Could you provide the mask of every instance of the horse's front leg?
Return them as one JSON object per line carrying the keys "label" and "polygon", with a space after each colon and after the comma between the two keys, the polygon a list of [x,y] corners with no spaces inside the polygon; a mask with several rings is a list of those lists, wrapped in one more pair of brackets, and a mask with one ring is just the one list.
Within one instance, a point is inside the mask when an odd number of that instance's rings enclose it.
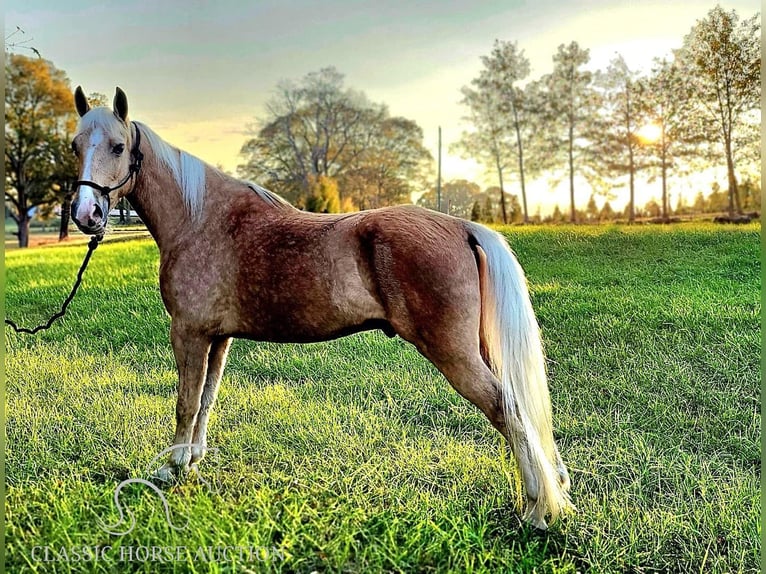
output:
{"label": "horse's front leg", "polygon": [[166,464],[158,470],[157,477],[161,480],[169,480],[188,471],[191,455],[191,446],[196,419],[200,408],[201,398],[206,377],[211,341],[209,337],[197,333],[174,320],[171,329],[171,341],[177,365],[179,377],[176,411],[176,431],[172,450]]}
{"label": "horse's front leg", "polygon": [[191,460],[192,464],[199,462],[205,455],[207,444],[207,427],[209,416],[216,399],[220,382],[222,376],[231,342],[231,337],[222,339],[217,339],[212,343],[209,354],[206,378],[193,434],[193,446],[191,452]]}

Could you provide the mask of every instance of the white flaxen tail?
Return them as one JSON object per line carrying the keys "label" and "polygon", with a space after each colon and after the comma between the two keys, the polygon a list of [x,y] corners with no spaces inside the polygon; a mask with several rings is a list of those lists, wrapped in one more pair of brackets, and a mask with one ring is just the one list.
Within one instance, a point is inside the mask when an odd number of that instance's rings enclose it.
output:
{"label": "white flaxen tail", "polygon": [[507,428],[526,488],[529,504],[525,517],[538,527],[546,528],[545,517],[548,513],[554,521],[561,514],[573,508],[568,495],[569,479],[553,438],[551,403],[546,377],[545,362],[539,328],[531,303],[524,273],[516,258],[501,235],[481,225],[469,223],[469,230],[486,256],[486,263],[480,252],[479,260],[482,304],[481,333],[492,370],[502,384],[503,408]]}

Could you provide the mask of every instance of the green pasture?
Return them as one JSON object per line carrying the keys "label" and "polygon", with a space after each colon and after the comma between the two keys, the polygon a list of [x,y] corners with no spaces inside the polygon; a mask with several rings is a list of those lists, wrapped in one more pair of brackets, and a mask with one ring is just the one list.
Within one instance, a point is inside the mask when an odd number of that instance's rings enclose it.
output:
{"label": "green pasture", "polygon": [[[519,522],[517,472],[496,431],[409,344],[375,331],[328,343],[304,346],[235,342],[210,427],[210,446],[216,449],[201,465],[201,476],[165,489],[175,529],[168,525],[160,500],[148,487],[133,483],[122,490],[120,502],[135,514],[136,526],[128,535],[111,535],[100,527],[118,522],[114,491],[125,478],[149,478],[153,458],[172,441],[176,378],[168,337],[169,321],[158,293],[158,251],[149,239],[106,243],[96,251],[81,289],[64,320],[36,337],[14,335],[6,327],[6,569],[10,572],[628,572],[758,572],[760,552],[760,224],[729,228],[706,223],[665,227],[516,227],[502,229],[527,272],[546,347],[556,436],[572,476],[572,498],[579,511],[542,534]],[[6,252],[6,315],[27,326],[45,321],[66,296],[85,251],[85,245]]]}

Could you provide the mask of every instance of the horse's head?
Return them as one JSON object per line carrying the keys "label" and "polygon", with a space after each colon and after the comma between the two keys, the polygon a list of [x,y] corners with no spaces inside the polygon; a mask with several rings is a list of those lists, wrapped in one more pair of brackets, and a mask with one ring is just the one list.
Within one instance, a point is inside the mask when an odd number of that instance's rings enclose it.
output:
{"label": "horse's head", "polygon": [[136,146],[132,142],[131,124],[127,120],[128,106],[126,94],[118,86],[113,104],[113,111],[105,107],[91,108],[82,89],[78,86],[75,92],[76,109],[81,118],[77,133],[72,142],[72,148],[79,161],[79,168],[76,194],[72,203],[72,218],[82,232],[89,234],[103,234],[106,226],[110,209],[120,198],[132,191],[142,158],[138,145],[140,136],[136,128]]}

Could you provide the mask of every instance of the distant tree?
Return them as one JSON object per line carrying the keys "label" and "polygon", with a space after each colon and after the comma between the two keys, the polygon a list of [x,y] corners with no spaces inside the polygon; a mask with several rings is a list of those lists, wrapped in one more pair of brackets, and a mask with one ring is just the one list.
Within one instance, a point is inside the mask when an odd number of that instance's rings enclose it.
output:
{"label": "distant tree", "polygon": [[596,203],[594,194],[591,194],[585,211],[587,220],[590,222],[594,221],[598,221],[599,217],[599,211]]}
{"label": "distant tree", "polygon": [[[473,211],[473,207],[481,191],[480,187],[475,183],[463,179],[448,181],[442,185],[442,202],[449,205],[449,213],[458,217],[467,218],[471,217]],[[422,195],[418,201],[419,205],[435,210],[437,206],[437,190],[433,188],[426,193]]]}
{"label": "distant tree", "polygon": [[[611,221],[615,219],[616,214],[611,205],[607,199],[602,207],[598,215],[598,220],[602,222],[605,221]],[[629,204],[628,208],[633,212],[634,211]]]}
{"label": "distant tree", "polygon": [[20,247],[28,247],[29,224],[34,212],[60,202],[63,194],[71,190],[71,183],[76,175],[74,159],[69,146],[76,124],[73,97],[66,74],[48,61],[40,58],[30,58],[17,54],[6,54],[5,79],[5,171],[6,175],[5,198],[9,214],[18,226],[17,234]]}
{"label": "distant tree", "polygon": [[651,155],[654,166],[659,168],[662,189],[661,194],[661,217],[667,218],[669,214],[668,193],[669,172],[680,170],[696,157],[704,158],[709,134],[705,134],[696,108],[690,104],[691,95],[689,82],[684,71],[677,63],[664,59],[656,61],[650,76],[642,79],[638,84],[638,91],[641,97],[641,102],[646,118],[660,131],[655,141],[643,139],[642,146]]}
{"label": "distant tree", "polygon": [[706,211],[710,213],[717,213],[727,211],[730,204],[730,200],[731,196],[730,193],[724,192],[718,182],[712,182],[711,191],[706,200]]}
{"label": "distant tree", "polygon": [[484,217],[483,210],[481,204],[479,200],[475,200],[472,207],[470,216],[470,220],[475,222],[479,222],[483,221]]}
{"label": "distant tree", "polygon": [[695,200],[691,208],[693,213],[697,214],[701,214],[707,212],[707,204],[706,200],[702,191],[699,191],[695,197]]}
{"label": "distant tree", "polygon": [[598,72],[595,84],[603,91],[601,120],[603,127],[600,138],[595,139],[594,146],[602,158],[604,171],[610,179],[628,175],[629,203],[629,211],[628,220],[632,223],[635,219],[635,180],[637,171],[646,167],[646,161],[641,156],[641,149],[638,134],[639,130],[646,121],[645,106],[642,106],[640,100],[643,95],[638,82],[638,74],[630,69],[622,56],[618,55],[610,63],[605,73]]}
{"label": "distant tree", "polygon": [[[737,133],[746,127],[746,120],[760,114],[761,83],[760,79],[761,51],[760,14],[741,21],[735,10],[727,11],[717,5],[708,13],[706,18],[698,21],[684,40],[682,49],[678,53],[679,59],[685,67],[685,72],[707,117],[708,122],[716,127],[727,169],[729,202],[728,212],[743,213],[738,191],[738,183],[736,174],[737,154],[734,144]],[[758,137],[756,130],[752,128],[753,137]]]}
{"label": "distant tree", "polygon": [[650,199],[645,205],[643,211],[645,216],[655,218],[660,216],[662,212],[661,206],[657,202],[655,199]]}
{"label": "distant tree", "polygon": [[322,175],[310,176],[309,183],[309,193],[305,207],[307,211],[319,213],[338,213],[340,210],[340,202],[337,182],[331,178]]}
{"label": "distant tree", "polygon": [[462,87],[463,98],[460,102],[467,106],[470,112],[467,118],[473,126],[473,130],[463,132],[460,140],[451,147],[464,157],[473,157],[497,173],[499,184],[498,188],[502,223],[508,223],[508,214],[504,186],[505,175],[512,161],[512,157],[507,140],[506,118],[499,109],[503,106],[489,90],[482,90],[480,79],[474,79],[472,83],[476,88]]}
{"label": "distant tree", "polygon": [[433,159],[430,153],[423,145],[423,131],[414,121],[399,117],[386,117],[387,111],[376,125],[372,126],[364,143],[362,152],[354,154],[354,160],[347,170],[339,176],[339,181],[344,189],[356,202],[362,208],[373,208],[411,202],[411,196],[413,192],[426,186],[430,169]]}
{"label": "distant tree", "polygon": [[481,89],[490,91],[498,103],[498,112],[506,116],[506,128],[509,132],[508,142],[516,161],[520,187],[524,224],[529,221],[525,180],[525,149],[530,138],[534,136],[533,109],[528,101],[528,94],[517,84],[528,76],[530,71],[529,60],[515,42],[505,42],[496,40],[490,55],[482,57],[484,68],[476,83]]}
{"label": "distant tree", "polygon": [[402,118],[392,118],[384,105],[372,103],[361,93],[344,87],[344,76],[334,68],[330,67],[307,75],[298,82],[284,81],[279,84],[277,93],[267,105],[267,114],[250,132],[251,137],[240,150],[246,161],[237,168],[240,175],[263,182],[293,203],[305,204],[309,197],[312,178],[322,176],[334,179],[338,184],[341,204],[348,207],[353,203],[362,208],[379,206],[409,200],[409,196],[418,184],[419,174],[432,161],[422,142],[422,131],[415,122]]}
{"label": "distant tree", "polygon": [[499,220],[496,214],[496,209],[493,203],[492,198],[488,193],[484,193],[485,196],[483,210],[483,221],[487,223],[495,223]]}
{"label": "distant tree", "polygon": [[552,213],[551,218],[552,222],[557,223],[563,222],[564,220],[564,216],[560,209],[559,205],[557,204],[556,204]]}
{"label": "distant tree", "polygon": [[741,202],[743,210],[754,211],[760,211],[761,207],[761,186],[758,179],[748,177],[742,180],[739,184],[739,189],[741,196]]}
{"label": "distant tree", "polygon": [[575,175],[579,173],[591,181],[599,178],[593,168],[595,157],[591,143],[593,138],[598,106],[598,97],[592,86],[592,73],[582,68],[590,61],[589,51],[580,47],[575,41],[566,46],[561,44],[553,58],[554,62],[553,72],[543,78],[547,102],[544,125],[548,127],[549,150],[552,157],[564,162],[569,181],[570,201],[570,221],[577,222],[577,211],[575,205]]}

